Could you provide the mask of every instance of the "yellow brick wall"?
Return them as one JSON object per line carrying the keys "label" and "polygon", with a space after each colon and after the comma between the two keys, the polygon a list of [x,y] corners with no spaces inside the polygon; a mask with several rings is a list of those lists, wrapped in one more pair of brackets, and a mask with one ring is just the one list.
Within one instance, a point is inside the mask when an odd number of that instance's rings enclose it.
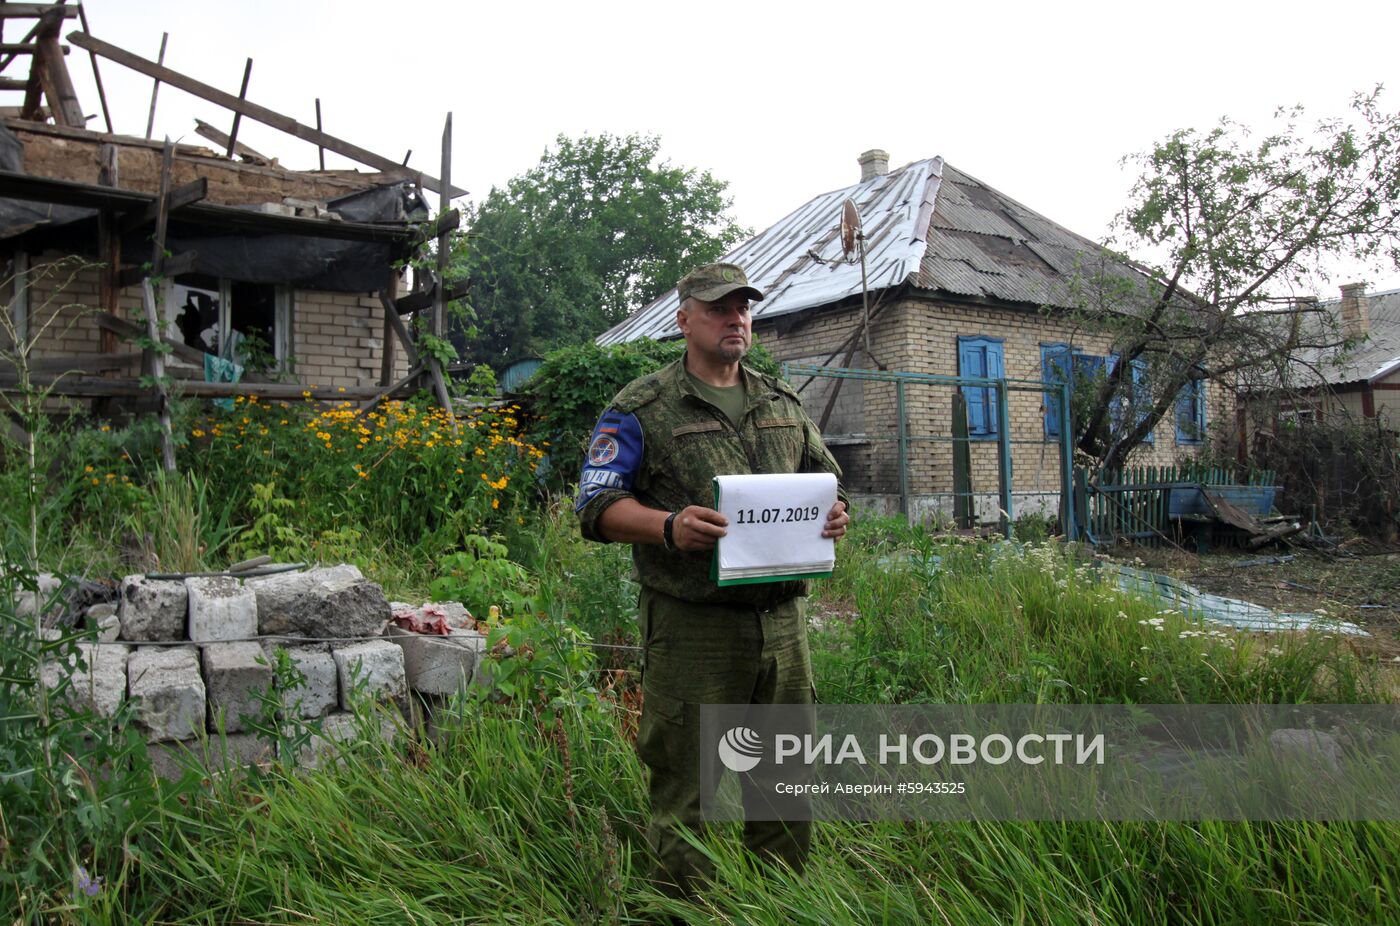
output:
{"label": "yellow brick wall", "polygon": [[[32,258],[28,275],[28,332],[31,339],[37,338],[33,348],[34,358],[67,355],[89,355],[101,353],[100,330],[92,318],[99,310],[99,265],[74,259],[59,259],[56,254]],[[123,294],[123,306],[140,311],[140,291]],[[14,292],[14,280],[7,277],[2,297],[8,314]]]}
{"label": "yellow brick wall", "polygon": [[[907,299],[883,309],[871,324],[871,353],[891,371],[958,376],[958,337],[982,335],[1002,339],[1005,377],[1040,382],[1042,343],[1072,343],[1088,353],[1107,354],[1111,346],[1106,336],[1087,335],[1068,320],[1036,313]],[[931,498],[952,488],[951,404],[956,385],[905,384],[906,429],[909,436],[908,480],[915,507],[925,512],[951,510],[949,498]],[[860,389],[866,443],[847,444],[826,429],[849,483],[878,507],[893,511],[899,490],[898,444],[890,439],[897,434],[897,402],[894,384],[846,381],[842,389]],[[1044,437],[1044,391],[1031,386],[1010,392],[1013,482],[1017,511],[1056,511],[1061,476],[1059,440]],[[757,323],[760,339],[778,360],[820,363],[837,350],[860,323],[860,307],[820,312],[782,332],[780,323]],[[998,487],[998,441],[975,441],[971,448],[973,491],[979,495],[978,509],[985,518],[993,518]],[[1137,465],[1170,465],[1183,456],[1194,455],[1207,443],[1176,445],[1173,414],[1168,414],[1155,428],[1155,444],[1136,449],[1130,462]],[[1207,389],[1207,428],[1213,432],[1222,425],[1233,429],[1234,415],[1228,390],[1212,382]],[[859,345],[849,366],[872,369],[875,365]],[[804,401],[812,417],[818,420],[825,403]],[[829,365],[840,366],[846,356],[843,348]],[[806,378],[794,377],[794,383],[801,388]]]}
{"label": "yellow brick wall", "polygon": [[[304,384],[330,387],[373,386],[379,382],[384,345],[384,310],[377,294],[348,294],[299,291],[294,294],[293,349],[297,379]],[[395,341],[394,379],[406,375],[408,367],[403,345]]]}

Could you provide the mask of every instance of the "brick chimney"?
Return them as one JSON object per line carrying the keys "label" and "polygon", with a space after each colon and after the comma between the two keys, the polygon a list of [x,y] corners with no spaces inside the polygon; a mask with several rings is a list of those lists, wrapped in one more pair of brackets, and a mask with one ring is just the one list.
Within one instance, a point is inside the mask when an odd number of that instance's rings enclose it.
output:
{"label": "brick chimney", "polygon": [[877,177],[886,175],[889,171],[889,153],[880,149],[872,149],[859,154],[858,161],[861,168],[861,183]]}
{"label": "brick chimney", "polygon": [[1343,333],[1349,339],[1361,338],[1369,333],[1369,313],[1365,291],[1367,283],[1361,282],[1342,285],[1340,288],[1342,295],[1338,311]]}

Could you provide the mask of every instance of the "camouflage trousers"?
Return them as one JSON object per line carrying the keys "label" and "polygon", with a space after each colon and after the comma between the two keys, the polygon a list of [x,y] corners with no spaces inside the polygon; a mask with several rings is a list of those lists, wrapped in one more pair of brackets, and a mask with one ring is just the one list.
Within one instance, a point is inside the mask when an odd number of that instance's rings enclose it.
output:
{"label": "camouflage trousers", "polygon": [[[639,756],[650,769],[650,808],[649,841],[660,862],[653,878],[665,892],[685,896],[713,874],[710,861],[681,836],[680,828],[702,831],[700,785],[702,762],[719,771],[716,744],[699,743],[699,706],[703,704],[812,704],[814,699],[803,599],[793,597],[770,608],[695,604],[643,587],[640,602],[641,631],[644,642],[643,688],[645,697],[637,744]],[[772,782],[763,780],[764,763],[754,772],[740,777],[747,820],[743,832],[744,845],[761,860],[780,860],[801,872],[809,850],[811,833],[807,797],[776,796]],[[781,819],[755,820],[758,815]]]}

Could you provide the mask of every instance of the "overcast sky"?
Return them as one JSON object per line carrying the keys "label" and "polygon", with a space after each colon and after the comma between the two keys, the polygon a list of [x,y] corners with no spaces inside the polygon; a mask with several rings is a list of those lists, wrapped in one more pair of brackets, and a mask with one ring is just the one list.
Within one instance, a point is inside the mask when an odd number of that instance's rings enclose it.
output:
{"label": "overcast sky", "polygon": [[[153,60],[166,31],[168,66],[236,94],[247,56],[255,59],[247,98],[311,125],[319,95],[326,132],[399,161],[411,149],[410,165],[437,174],[444,114],[454,112],[453,181],[477,198],[533,165],[559,133],[660,134],[663,154],[675,164],[706,169],[729,185],[738,221],[759,231],[815,195],[858,180],[857,154],[875,146],[890,152],[892,167],[934,155],[1084,236],[1102,239],[1133,179],[1118,161],[1179,127],[1208,127],[1224,114],[1262,129],[1279,105],[1303,104],[1311,117],[1343,114],[1353,93],[1387,83],[1386,108],[1400,107],[1400,4],[1377,2],[1118,2],[1112,3],[748,2],[423,2],[279,0],[89,0],[86,6],[93,34]],[[99,62],[117,132],[144,135],[152,81],[106,60]],[[154,133],[196,143],[195,116],[228,129],[231,113],[162,85]],[[293,168],[315,167],[315,147],[244,119],[239,139]],[[75,48],[68,61],[85,113],[100,113],[87,54]],[[1397,271],[1343,268],[1331,285],[1365,277],[1374,291],[1400,287]],[[327,166],[356,166],[331,154]]]}

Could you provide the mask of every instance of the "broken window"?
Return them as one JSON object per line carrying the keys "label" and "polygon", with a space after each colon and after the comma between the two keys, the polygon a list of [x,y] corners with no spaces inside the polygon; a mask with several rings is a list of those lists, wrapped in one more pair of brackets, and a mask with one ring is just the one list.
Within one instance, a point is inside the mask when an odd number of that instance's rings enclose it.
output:
{"label": "broken window", "polygon": [[288,287],[244,282],[192,274],[176,278],[171,288],[169,316],[181,339],[186,345],[257,370],[288,370],[291,362],[291,295]]}

